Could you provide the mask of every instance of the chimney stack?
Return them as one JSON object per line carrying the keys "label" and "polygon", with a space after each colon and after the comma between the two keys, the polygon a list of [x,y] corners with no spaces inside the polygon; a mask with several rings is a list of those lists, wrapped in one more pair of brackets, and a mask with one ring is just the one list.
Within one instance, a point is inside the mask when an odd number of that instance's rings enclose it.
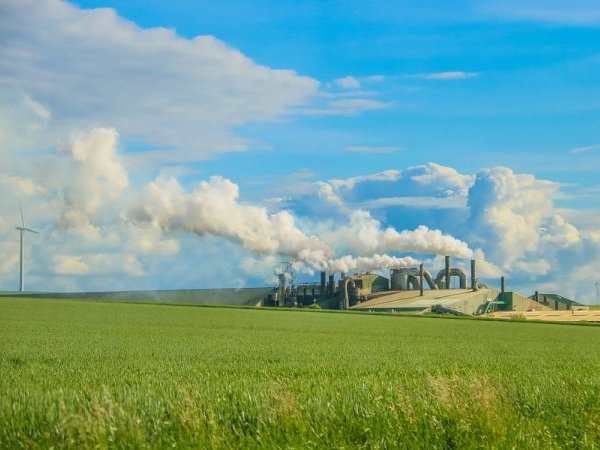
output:
{"label": "chimney stack", "polygon": [[329,296],[333,296],[335,291],[334,276],[334,274],[329,274],[328,290]]}
{"label": "chimney stack", "polygon": [[446,274],[445,283],[445,287],[446,289],[450,289],[450,256],[445,256],[445,276]]}

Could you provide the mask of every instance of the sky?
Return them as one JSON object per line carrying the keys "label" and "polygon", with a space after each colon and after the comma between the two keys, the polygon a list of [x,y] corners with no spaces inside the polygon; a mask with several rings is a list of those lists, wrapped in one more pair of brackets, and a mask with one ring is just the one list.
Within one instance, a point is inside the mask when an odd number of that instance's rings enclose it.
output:
{"label": "sky", "polygon": [[3,0],[0,9],[0,291],[18,288],[20,208],[27,224],[41,233],[26,236],[26,289],[42,291],[62,291],[262,286],[273,282],[273,269],[278,261],[294,261],[299,280],[310,280],[318,270],[389,272],[390,268],[424,263],[432,273],[442,268],[444,254],[452,255],[457,266],[476,258],[480,280],[495,288],[503,274],[509,288],[529,295],[535,290],[558,293],[587,302],[596,302],[595,283],[600,279],[600,5],[597,1],[401,0],[395,2],[287,1],[245,1]]}

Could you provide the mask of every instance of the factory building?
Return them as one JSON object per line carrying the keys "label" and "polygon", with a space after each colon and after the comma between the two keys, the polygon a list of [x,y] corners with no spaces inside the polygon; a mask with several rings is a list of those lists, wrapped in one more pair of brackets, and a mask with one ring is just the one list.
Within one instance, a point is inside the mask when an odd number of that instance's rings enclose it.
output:
{"label": "factory building", "polygon": [[381,312],[444,313],[460,315],[492,315],[498,313],[500,317],[516,312],[538,312],[584,310],[586,306],[556,294],[541,294],[537,292],[529,298],[514,292],[506,291],[504,276],[500,281],[500,290],[491,288],[479,282],[476,273],[476,263],[473,259],[470,264],[470,273],[459,267],[452,266],[450,257],[446,256],[444,267],[433,274],[423,266],[391,269],[389,278],[375,273],[356,273],[352,275],[340,274],[336,282],[336,274],[320,273],[320,283],[305,283],[296,285],[287,282],[284,274],[279,277],[280,282],[276,294],[265,301],[265,305],[276,306],[307,306],[315,303],[325,308]]}

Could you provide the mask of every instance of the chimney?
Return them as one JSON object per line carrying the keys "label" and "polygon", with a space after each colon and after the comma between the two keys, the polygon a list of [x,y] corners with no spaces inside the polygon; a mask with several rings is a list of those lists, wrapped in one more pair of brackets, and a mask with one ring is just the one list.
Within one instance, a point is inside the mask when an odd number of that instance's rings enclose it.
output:
{"label": "chimney", "polygon": [[445,287],[446,289],[450,289],[450,256],[445,256],[445,277],[446,275],[445,282]]}
{"label": "chimney", "polygon": [[471,260],[471,287],[472,291],[477,291],[476,272],[476,262],[475,260]]}
{"label": "chimney", "polygon": [[281,273],[278,276],[279,281],[278,292],[278,306],[282,307],[285,306],[285,274]]}
{"label": "chimney", "polygon": [[504,293],[505,291],[505,278],[503,275],[501,278],[501,293]]}
{"label": "chimney", "polygon": [[322,299],[325,299],[326,297],[326,273],[325,271],[321,271],[320,276],[320,295]]}
{"label": "chimney", "polygon": [[328,286],[328,290],[329,296],[333,296],[335,291],[334,276],[334,274],[330,274],[329,277]]}
{"label": "chimney", "polygon": [[420,296],[422,296],[424,295],[423,291],[424,287],[423,288],[424,282],[424,267],[422,263],[421,263],[419,267],[420,286]]}

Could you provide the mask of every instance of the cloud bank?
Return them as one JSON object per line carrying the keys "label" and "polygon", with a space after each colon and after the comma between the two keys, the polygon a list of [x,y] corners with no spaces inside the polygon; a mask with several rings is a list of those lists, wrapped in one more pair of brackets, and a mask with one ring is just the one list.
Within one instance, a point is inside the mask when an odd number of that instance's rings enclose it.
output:
{"label": "cloud bank", "polygon": [[[270,282],[274,262],[283,259],[296,261],[300,271],[309,274],[319,270],[344,272],[378,270],[415,265],[422,261],[437,268],[442,255],[450,254],[465,264],[468,258],[478,259],[480,276],[485,279],[506,275],[516,287],[534,285],[592,301],[593,282],[600,259],[600,234],[591,227],[580,228],[555,207],[554,200],[561,197],[559,184],[503,167],[484,169],[475,174],[464,174],[452,168],[432,163],[344,179],[335,179],[313,183],[311,192],[277,205],[246,202],[236,182],[216,175],[191,184],[182,182],[176,178],[160,176],[142,186],[130,183],[136,176],[122,164],[117,131],[110,128],[97,128],[64,141],[45,162],[46,167],[63,167],[40,176],[25,177],[3,172],[0,177],[2,187],[15,182],[28,206],[27,223],[41,229],[40,242],[30,237],[26,259],[32,260],[30,280],[49,289],[90,289],[103,283],[104,288],[155,287],[156,280],[174,270],[185,288],[196,282],[194,267],[201,264],[206,275],[217,280],[226,260],[235,275],[230,278],[240,285]],[[18,207],[10,202],[2,205],[2,250],[7,255],[0,269],[0,280],[7,288],[17,272],[16,235],[8,227],[17,221]],[[409,226],[410,218],[418,220],[418,226]]]}
{"label": "cloud bank", "polygon": [[44,145],[72,130],[90,129],[99,125],[116,128],[123,138],[150,143],[171,152],[157,153],[155,157],[171,160],[197,160],[215,153],[243,150],[247,144],[231,132],[233,127],[251,121],[272,120],[309,101],[319,91],[319,83],[314,79],[300,76],[291,70],[279,70],[262,66],[212,36],[199,36],[193,39],[182,38],[172,30],[160,28],[143,29],[119,17],[110,9],[83,10],[65,2],[53,0],[8,0],[0,3],[0,100],[0,119],[3,141],[17,145],[25,134],[36,136],[38,145]]}

